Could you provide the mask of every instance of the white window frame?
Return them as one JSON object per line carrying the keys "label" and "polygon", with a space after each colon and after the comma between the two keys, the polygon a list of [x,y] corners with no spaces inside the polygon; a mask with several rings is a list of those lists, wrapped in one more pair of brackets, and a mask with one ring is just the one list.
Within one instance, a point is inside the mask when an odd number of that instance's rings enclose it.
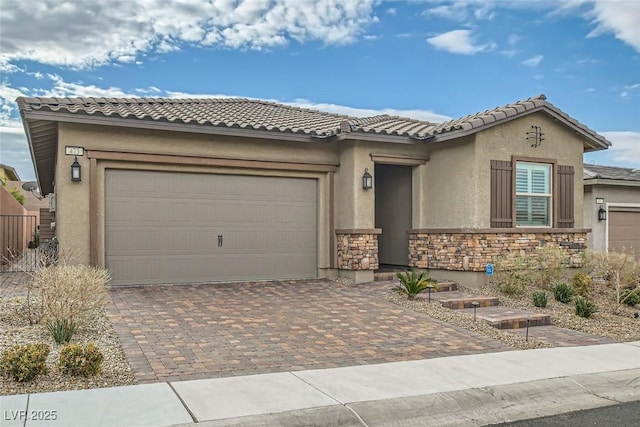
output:
{"label": "white window frame", "polygon": [[[551,163],[547,163],[531,161],[516,160],[514,171],[514,221],[516,225],[516,228],[552,228],[554,223],[554,179],[554,165]],[[549,169],[549,193],[519,193],[517,190],[517,173],[518,165],[522,164],[543,166]],[[545,225],[518,224],[517,213],[517,200],[518,196],[531,197],[546,197],[548,200],[548,223]]]}

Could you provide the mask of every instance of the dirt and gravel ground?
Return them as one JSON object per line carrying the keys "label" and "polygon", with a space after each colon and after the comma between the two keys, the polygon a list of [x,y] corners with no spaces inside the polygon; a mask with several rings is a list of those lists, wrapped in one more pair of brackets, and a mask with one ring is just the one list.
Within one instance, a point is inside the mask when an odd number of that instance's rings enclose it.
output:
{"label": "dirt and gravel ground", "polygon": [[102,309],[89,324],[79,329],[73,337],[73,343],[85,344],[89,342],[95,343],[104,355],[102,373],[95,377],[86,379],[61,374],[56,367],[56,362],[62,346],[55,344],[44,324],[38,324],[31,326],[22,314],[21,305],[14,298],[0,298],[0,353],[16,344],[28,344],[36,342],[42,342],[50,344],[51,350],[47,360],[48,371],[46,375],[40,376],[35,381],[23,383],[18,382],[4,376],[0,382],[0,395],[5,395],[94,388],[135,384],[135,380],[122,351],[118,338]]}

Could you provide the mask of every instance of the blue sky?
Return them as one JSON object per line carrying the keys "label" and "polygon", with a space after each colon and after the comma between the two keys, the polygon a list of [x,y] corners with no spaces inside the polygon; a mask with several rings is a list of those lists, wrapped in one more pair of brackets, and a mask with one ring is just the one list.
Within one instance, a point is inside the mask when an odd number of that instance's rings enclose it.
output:
{"label": "blue sky", "polygon": [[609,151],[586,155],[585,162],[640,168],[640,0],[493,1],[489,0],[378,1],[374,0],[153,0],[97,2],[93,0],[52,1],[3,0],[0,21],[0,162],[15,167],[23,181],[35,178],[15,101],[16,96],[131,96],[178,97],[227,96],[257,98],[364,117],[382,112],[433,121],[459,117],[544,93],[550,102],[609,139],[614,145]]}

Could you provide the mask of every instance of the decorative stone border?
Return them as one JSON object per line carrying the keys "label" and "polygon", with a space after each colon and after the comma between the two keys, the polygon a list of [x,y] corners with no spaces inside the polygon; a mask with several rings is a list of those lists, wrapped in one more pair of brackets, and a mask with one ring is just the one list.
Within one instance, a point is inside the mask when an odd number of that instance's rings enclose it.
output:
{"label": "decorative stone border", "polygon": [[379,268],[378,247],[377,235],[382,233],[382,229],[340,229],[335,231],[337,239],[338,268],[342,270],[376,270]]}
{"label": "decorative stone border", "polygon": [[483,272],[487,263],[495,262],[496,257],[509,252],[517,251],[522,255],[529,255],[536,256],[536,249],[545,246],[558,247],[565,251],[569,257],[569,267],[581,267],[583,253],[587,246],[587,230],[563,230],[556,229],[537,230],[489,231],[485,229],[481,230],[454,231],[446,232],[442,230],[409,230],[409,252],[410,266],[417,268]]}

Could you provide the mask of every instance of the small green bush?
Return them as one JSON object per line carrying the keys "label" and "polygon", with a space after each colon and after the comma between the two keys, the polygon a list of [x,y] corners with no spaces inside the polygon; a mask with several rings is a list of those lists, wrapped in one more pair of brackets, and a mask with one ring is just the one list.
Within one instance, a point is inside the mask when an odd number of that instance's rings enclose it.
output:
{"label": "small green bush", "polygon": [[537,291],[533,293],[533,300],[534,306],[542,308],[546,307],[548,303],[548,296],[547,292],[543,291]]}
{"label": "small green bush", "polygon": [[576,294],[580,296],[587,297],[589,294],[593,282],[592,277],[586,274],[582,273],[576,273],[572,278],[572,286]]}
{"label": "small green bush", "polygon": [[576,310],[576,314],[581,317],[588,318],[593,314],[598,311],[596,304],[592,301],[588,299],[581,296],[577,296],[575,302]]}
{"label": "small green bush", "polygon": [[437,289],[437,281],[427,276],[425,272],[418,273],[414,270],[407,272],[399,272],[395,274],[401,283],[393,289],[403,294],[407,295],[408,299],[414,299],[416,295],[417,295],[430,287]]}
{"label": "small green bush", "polygon": [[2,357],[0,364],[0,370],[4,375],[12,377],[15,381],[22,382],[32,381],[37,376],[41,374],[45,374],[47,370],[46,365],[46,360],[51,348],[47,344],[41,343],[34,343],[26,345],[17,345],[4,351]]}
{"label": "small green bush", "polygon": [[503,293],[512,296],[517,296],[522,295],[525,291],[527,286],[534,282],[534,267],[532,263],[531,257],[521,255],[517,252],[509,252],[495,259],[495,274],[491,282],[495,283],[498,290]]}
{"label": "small green bush", "polygon": [[60,319],[56,318],[55,320],[47,322],[47,328],[52,337],[57,344],[62,344],[70,342],[72,337],[76,331],[78,325],[72,320],[64,318]]}
{"label": "small green bush", "polygon": [[555,300],[565,304],[569,303],[574,295],[573,288],[569,284],[565,282],[561,282],[553,288]]}
{"label": "small green bush", "polygon": [[635,306],[636,304],[640,304],[640,289],[636,289],[634,290],[630,289],[626,289],[621,292],[621,296],[620,301],[630,306]]}
{"label": "small green bush", "polygon": [[68,345],[61,349],[58,361],[58,365],[62,373],[74,376],[80,376],[87,377],[94,376],[100,373],[101,369],[101,365],[104,357],[96,345],[92,343],[89,343],[84,347],[78,344]]}

